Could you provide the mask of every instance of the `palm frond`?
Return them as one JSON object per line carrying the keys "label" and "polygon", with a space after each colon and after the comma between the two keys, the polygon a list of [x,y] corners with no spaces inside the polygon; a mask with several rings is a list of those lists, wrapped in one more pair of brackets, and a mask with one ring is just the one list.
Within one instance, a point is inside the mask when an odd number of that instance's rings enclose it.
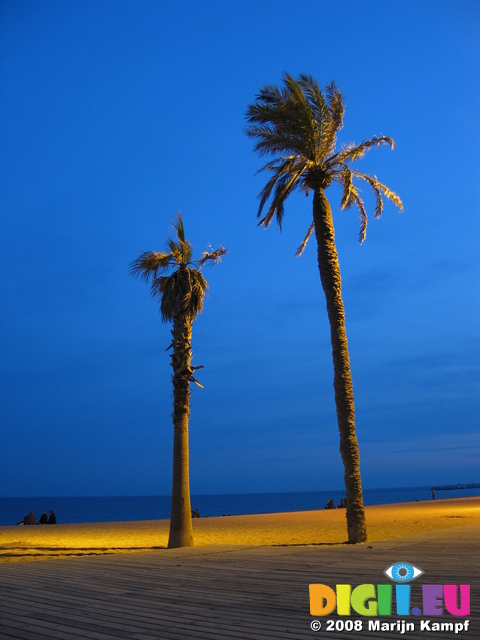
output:
{"label": "palm frond", "polygon": [[[276,182],[282,173],[279,169],[274,174],[266,184],[262,190],[259,195],[260,200],[259,207],[257,213],[257,218],[260,218],[265,204],[269,198],[275,186]],[[268,227],[271,221],[273,213],[271,217],[266,216],[259,222],[259,226],[262,225]]]}
{"label": "palm frond", "polygon": [[262,170],[272,171],[273,175],[262,190],[259,196],[260,200],[257,216],[260,218],[265,205],[273,192],[274,196],[267,214],[261,218],[258,224],[260,226],[268,227],[275,214],[280,228],[281,228],[283,213],[283,204],[285,200],[292,191],[299,186],[299,182],[303,174],[308,167],[308,162],[302,158],[292,155],[287,157],[281,157],[265,165]]}
{"label": "palm frond", "polygon": [[160,302],[160,310],[162,321],[165,322],[173,320],[175,316],[176,284],[175,279],[172,279],[173,273],[169,276],[162,276],[158,278],[152,283],[151,290],[151,296]]}
{"label": "palm frond", "polygon": [[284,204],[291,192],[295,190],[298,186],[303,173],[303,168],[298,169],[295,171],[287,172],[283,172],[276,178],[274,193],[270,206],[266,215],[258,222],[259,226],[262,225],[266,228],[270,223],[275,214],[280,231],[281,230],[284,211]]}
{"label": "palm frond", "polygon": [[185,237],[185,233],[183,223],[180,212],[177,212],[177,220],[175,224],[173,225],[176,232],[176,233],[179,243],[184,244],[188,243],[187,242]]}
{"label": "palm frond", "polygon": [[341,210],[350,209],[354,204],[358,207],[360,215],[360,220],[359,243],[362,244],[366,237],[366,234],[368,219],[364,203],[357,189],[353,183],[352,177],[356,173],[352,171],[346,165],[342,170],[337,173],[335,177],[335,181],[341,184],[343,188],[343,193],[340,208]]}
{"label": "palm frond", "polygon": [[283,132],[278,130],[272,126],[262,124],[255,126],[250,126],[246,128],[246,134],[250,137],[259,139],[255,146],[255,151],[257,151],[260,157],[267,155],[273,155],[279,153],[284,153],[299,152],[303,154],[304,150],[299,147],[298,140],[294,139],[291,134],[287,135]]}
{"label": "palm frond", "polygon": [[336,137],[338,132],[343,126],[343,119],[345,108],[343,96],[334,81],[326,85],[327,107],[330,116],[331,126],[331,130],[325,140],[325,156],[334,153],[336,142]]}
{"label": "palm frond", "polygon": [[355,200],[351,197],[356,195],[356,191],[353,184],[352,173],[350,169],[346,165],[341,172],[340,177],[337,181],[342,185],[343,189],[343,193],[340,207],[343,211],[343,209],[347,209],[351,207],[354,201]]}
{"label": "palm frond", "polygon": [[[384,145],[394,148],[394,140],[387,136],[376,136],[359,144],[352,143],[336,152],[336,136],[342,127],[345,107],[343,96],[334,82],[327,84],[324,94],[315,79],[308,74],[300,74],[298,78],[284,73],[282,87],[267,85],[256,95],[256,101],[248,106],[246,135],[256,140],[255,149],[260,156],[270,155],[274,158],[261,169],[272,173],[259,195],[258,224],[267,228],[275,216],[281,229],[285,203],[290,194],[298,187],[308,193],[310,189],[325,189],[334,181],[341,184],[343,191],[340,209],[350,209],[355,203],[360,213],[360,244],[365,240],[367,225],[367,216],[364,203],[353,180],[356,176],[370,183],[376,197],[375,216],[379,218],[383,210],[383,196],[393,201],[400,210],[404,207],[399,197],[374,177],[350,170],[349,164],[361,158],[372,148]],[[311,225],[304,240],[298,249],[296,255],[301,255],[314,229]]]}
{"label": "palm frond", "polygon": [[364,173],[352,170],[353,175],[367,182],[372,188],[376,194],[377,202],[375,213],[375,217],[378,218],[381,216],[383,209],[383,202],[381,197],[382,193],[386,198],[390,200],[398,207],[399,211],[403,211],[403,204],[399,196],[389,189],[388,187],[377,180],[376,176],[370,176]]}
{"label": "palm frond", "polygon": [[375,147],[377,147],[385,144],[390,146],[393,150],[394,146],[394,142],[392,138],[385,136],[373,137],[372,139],[365,141],[358,145],[352,143],[342,150],[328,159],[327,164],[330,166],[341,164],[354,161],[364,156],[366,152]]}
{"label": "palm frond", "polygon": [[[313,116],[314,122],[316,155],[315,159],[317,163],[322,163],[331,152],[334,145],[337,130],[341,125],[341,120],[338,124],[338,113],[333,114],[330,104],[331,97],[329,93],[331,90],[331,85],[327,85],[327,96],[324,95],[315,79],[311,75],[301,74],[298,82],[308,100],[309,106]],[[342,101],[343,99],[340,92],[337,93]],[[335,114],[335,119],[331,117]]]}
{"label": "palm frond", "polygon": [[300,257],[302,255],[305,248],[312,234],[315,227],[315,223],[313,221],[310,226],[304,239],[301,244],[297,249],[295,255],[296,257]]}
{"label": "palm frond", "polygon": [[184,251],[182,245],[174,240],[170,238],[167,241],[167,245],[170,251],[171,256],[174,263],[179,265],[186,262],[184,259]]}
{"label": "palm frond", "polygon": [[221,261],[221,257],[227,253],[228,253],[228,248],[223,247],[223,245],[218,249],[214,250],[210,244],[210,252],[205,251],[202,255],[198,262],[202,267],[207,263],[213,265],[217,264]]}
{"label": "palm frond", "polygon": [[133,276],[138,276],[147,281],[151,278],[157,278],[157,273],[166,270],[174,259],[171,253],[165,253],[149,251],[150,252],[144,252],[135,260],[130,265],[129,271]]}
{"label": "palm frond", "polygon": [[250,127],[245,131],[249,137],[258,137],[259,139],[255,145],[254,149],[258,153],[259,157],[269,155],[294,153],[301,156],[308,157],[311,155],[310,150],[295,136],[291,135],[286,135],[282,132],[277,131],[266,132],[264,127],[262,133],[258,131],[258,135],[253,133],[254,127]]}
{"label": "palm frond", "polygon": [[186,267],[181,267],[173,272],[170,276],[163,276],[155,280],[152,284],[151,291],[152,297],[160,301],[160,310],[163,321],[173,320],[178,314],[187,313],[193,321],[203,308],[203,301],[205,294],[208,289],[208,284],[199,270]]}
{"label": "palm frond", "polygon": [[247,109],[247,119],[248,125],[245,130],[248,137],[257,139],[255,149],[261,156],[271,154],[293,152],[311,159],[315,159],[316,149],[315,120],[307,101],[300,87],[287,73],[284,78],[286,87],[281,88],[269,85],[263,88],[257,96],[255,103],[249,105]]}
{"label": "palm frond", "polygon": [[374,215],[376,219],[380,218],[383,212],[383,202],[381,190],[379,188],[377,179],[371,179],[370,176],[365,176],[365,178],[370,185],[375,194],[376,200],[375,210]]}
{"label": "palm frond", "polygon": [[368,220],[367,215],[363,201],[358,194],[353,198],[359,210],[360,214],[360,223],[359,240],[359,244],[362,244],[366,237],[366,233]]}
{"label": "palm frond", "polygon": [[290,74],[284,74],[284,81],[290,92],[290,99],[288,112],[289,120],[288,126],[300,143],[300,147],[308,159],[312,161],[317,161],[319,149],[317,145],[320,131],[318,129],[319,120],[316,116],[317,105],[315,101],[318,94],[321,94],[320,90],[314,79],[302,74],[297,82]]}
{"label": "palm frond", "polygon": [[[203,308],[203,300],[209,286],[197,265],[202,266],[207,263],[216,264],[228,250],[222,246],[218,249],[204,252],[198,261],[192,261],[192,246],[186,239],[183,223],[179,212],[174,227],[178,241],[168,239],[167,244],[170,249],[169,253],[152,252],[143,252],[130,266],[130,272],[134,275],[139,275],[147,281],[151,280],[151,296],[160,303],[160,311],[163,321],[173,320],[180,313],[187,313],[193,321]],[[175,267],[170,275],[158,275],[171,267]]]}
{"label": "palm frond", "polygon": [[[174,224],[174,227],[178,241],[177,243],[169,238],[168,242],[174,255],[175,255],[177,264],[186,264],[191,261],[193,250],[192,245],[186,240],[183,222],[179,211],[177,214],[177,220]],[[175,249],[171,248],[175,246]]]}

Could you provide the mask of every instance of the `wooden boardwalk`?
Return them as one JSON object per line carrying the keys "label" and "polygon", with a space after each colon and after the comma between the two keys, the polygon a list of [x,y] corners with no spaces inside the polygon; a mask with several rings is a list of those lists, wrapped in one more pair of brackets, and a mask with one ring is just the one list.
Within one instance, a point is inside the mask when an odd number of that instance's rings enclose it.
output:
{"label": "wooden boardwalk", "polygon": [[[257,547],[200,547],[191,549],[133,553],[117,555],[15,562],[0,565],[0,639],[5,640],[84,640],[111,640],[122,639],[145,640],[233,640],[343,638],[415,638],[430,636],[444,640],[452,638],[480,638],[480,525],[476,524],[446,530],[437,533],[355,546],[342,545]],[[308,589],[309,583],[323,583],[333,586],[337,583],[388,583],[383,571],[395,561],[407,561],[426,571],[419,581],[426,583],[470,583],[472,587],[470,625],[468,632],[419,633],[420,618],[407,617],[417,625],[415,633],[381,632],[368,631],[368,618],[352,617],[363,621],[363,632],[326,632],[324,618],[320,632],[311,631]],[[436,621],[458,622],[464,619],[446,615]],[[381,621],[394,621],[399,618],[394,615]]]}

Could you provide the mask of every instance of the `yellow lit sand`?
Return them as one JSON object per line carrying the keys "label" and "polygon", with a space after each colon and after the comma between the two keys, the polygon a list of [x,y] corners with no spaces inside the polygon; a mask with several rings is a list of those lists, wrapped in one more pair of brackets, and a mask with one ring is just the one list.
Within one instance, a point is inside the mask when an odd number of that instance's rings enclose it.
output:
{"label": "yellow lit sand", "polygon": [[[53,526],[22,526],[0,527],[0,563],[14,560],[53,557],[77,556],[95,554],[120,553],[167,548],[169,520],[152,521],[57,525]],[[216,545],[240,545],[255,546],[329,544],[346,542],[345,509],[312,511],[242,516],[233,516],[193,519],[195,546]],[[472,524],[480,522],[480,497],[401,504],[372,506],[366,508],[369,542],[379,541]]]}

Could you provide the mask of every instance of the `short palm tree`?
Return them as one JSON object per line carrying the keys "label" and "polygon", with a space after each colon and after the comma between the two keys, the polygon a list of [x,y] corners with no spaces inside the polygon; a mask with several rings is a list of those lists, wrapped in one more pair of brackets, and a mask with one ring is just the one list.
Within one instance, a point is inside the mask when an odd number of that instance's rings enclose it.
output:
{"label": "short palm tree", "polygon": [[[353,391],[346,334],[339,264],[334,238],[334,229],[330,204],[325,194],[326,189],[334,182],[339,183],[343,189],[341,210],[356,205],[360,212],[360,243],[366,238],[367,218],[364,203],[354,182],[357,177],[370,185],[376,197],[375,217],[380,217],[383,209],[382,195],[386,196],[402,211],[401,199],[375,178],[351,168],[351,163],[360,158],[370,149],[385,144],[394,147],[393,139],[385,136],[372,138],[357,145],[353,143],[337,151],[335,138],[343,125],[344,105],[343,96],[333,82],[322,92],[314,78],[303,74],[296,79],[285,73],[283,87],[269,86],[262,87],[254,103],[248,106],[246,135],[256,140],[255,149],[260,156],[274,156],[263,168],[272,175],[259,195],[259,225],[268,226],[275,216],[281,230],[285,200],[296,189],[313,192],[313,219],[305,238],[297,251],[298,257],[302,253],[310,236],[314,231],[317,240],[318,264],[330,323],[334,371],[335,400],[340,439],[340,449],[345,471],[347,531],[349,543],[366,541],[367,535],[360,474],[358,445],[355,430]],[[264,211],[269,200],[268,211]]]}
{"label": "short palm tree", "polygon": [[[173,371],[174,407],[172,413],[174,430],[173,473],[170,528],[168,548],[194,546],[189,481],[189,460],[188,433],[190,393],[190,383],[194,382],[201,386],[194,376],[194,371],[203,366],[192,367],[191,341],[193,321],[202,310],[204,298],[208,285],[199,268],[207,263],[214,264],[220,261],[221,257],[227,251],[224,247],[204,253],[198,261],[192,261],[192,245],[186,240],[181,216],[179,213],[175,224],[176,240],[168,239],[168,249],[166,253],[152,251],[143,253],[131,263],[130,270],[133,275],[139,275],[147,281],[151,281],[151,296],[159,301],[162,321],[173,321],[173,341],[169,348],[173,349],[171,360]],[[171,275],[159,275],[169,270]]]}

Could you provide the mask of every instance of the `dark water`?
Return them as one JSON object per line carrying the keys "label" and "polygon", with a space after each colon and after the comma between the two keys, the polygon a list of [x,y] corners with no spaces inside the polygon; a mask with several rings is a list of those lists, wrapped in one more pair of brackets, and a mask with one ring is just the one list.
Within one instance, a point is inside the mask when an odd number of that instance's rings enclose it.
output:
{"label": "dark water", "polygon": [[[0,526],[13,525],[31,510],[39,517],[43,511],[54,510],[58,523],[68,523],[126,521],[168,519],[170,515],[170,496],[124,496],[122,497],[42,497],[0,498]],[[344,490],[316,492],[206,495],[191,496],[192,509],[198,509],[202,517],[209,516],[236,515],[311,510],[322,509],[328,499],[333,499],[336,505],[344,495]],[[407,488],[373,489],[364,489],[364,503],[370,505],[432,500],[431,487],[409,487]],[[435,499],[456,498],[471,496],[480,496],[480,489],[437,491]]]}

